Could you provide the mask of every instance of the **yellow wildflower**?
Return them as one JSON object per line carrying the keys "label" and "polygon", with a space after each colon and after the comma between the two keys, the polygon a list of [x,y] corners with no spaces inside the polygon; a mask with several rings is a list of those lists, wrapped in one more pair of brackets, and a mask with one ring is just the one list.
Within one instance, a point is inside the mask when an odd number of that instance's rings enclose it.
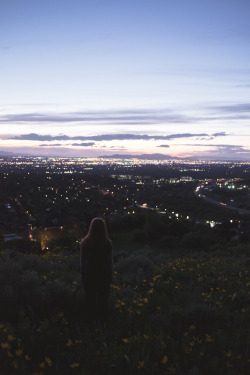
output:
{"label": "yellow wildflower", "polygon": [[168,357],[166,355],[162,358],[161,362],[162,364],[166,364],[168,361]]}
{"label": "yellow wildflower", "polygon": [[14,360],[13,362],[13,366],[16,370],[18,368],[18,364],[16,360]]}
{"label": "yellow wildflower", "polygon": [[23,350],[21,349],[19,349],[15,351],[15,353],[17,356],[21,356],[23,352]]}
{"label": "yellow wildflower", "polygon": [[69,367],[73,368],[77,368],[81,365],[80,364],[75,362],[69,365],[71,366]]}
{"label": "yellow wildflower", "polygon": [[122,342],[125,343],[129,343],[129,342],[128,338],[122,338]]}
{"label": "yellow wildflower", "polygon": [[67,347],[71,347],[73,344],[72,340],[70,339],[69,338],[66,344]]}
{"label": "yellow wildflower", "polygon": [[210,343],[214,341],[214,340],[210,335],[206,334],[205,337],[206,335],[206,342]]}
{"label": "yellow wildflower", "polygon": [[232,352],[230,349],[229,351],[225,353],[226,358],[227,357],[231,357],[232,356]]}
{"label": "yellow wildflower", "polygon": [[143,298],[143,301],[144,303],[148,303],[149,302],[148,298]]}
{"label": "yellow wildflower", "polygon": [[193,324],[189,326],[190,331],[191,330],[195,330],[195,328],[196,328],[194,324]]}
{"label": "yellow wildflower", "polygon": [[46,355],[45,359],[45,363],[49,366],[52,366],[52,360],[48,357]]}
{"label": "yellow wildflower", "polygon": [[139,361],[137,368],[138,369],[140,369],[144,367],[144,361]]}
{"label": "yellow wildflower", "polygon": [[15,337],[12,335],[8,335],[7,339],[8,337],[8,341],[10,341],[10,342],[15,340]]}
{"label": "yellow wildflower", "polygon": [[46,366],[44,362],[41,362],[39,365],[40,368],[45,368]]}
{"label": "yellow wildflower", "polygon": [[2,350],[3,349],[10,349],[10,344],[8,342],[5,342],[1,343]]}
{"label": "yellow wildflower", "polygon": [[31,358],[27,353],[25,356],[25,360],[30,361],[31,359]]}

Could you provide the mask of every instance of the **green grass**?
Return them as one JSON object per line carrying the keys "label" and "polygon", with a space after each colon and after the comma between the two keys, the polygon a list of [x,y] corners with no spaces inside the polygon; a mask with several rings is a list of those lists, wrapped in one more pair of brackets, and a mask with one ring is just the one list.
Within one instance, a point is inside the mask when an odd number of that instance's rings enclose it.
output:
{"label": "green grass", "polygon": [[[30,375],[65,374],[164,374],[211,375],[209,374],[247,375],[250,365],[250,263],[248,259],[249,247],[229,249],[225,252],[203,253],[199,256],[189,249],[188,256],[174,256],[174,250],[169,254],[156,252],[152,249],[136,250],[137,245],[130,243],[134,250],[128,249],[128,239],[125,248],[115,252],[115,273],[111,291],[108,322],[105,331],[91,331],[86,324],[84,296],[79,273],[79,254],[63,253],[29,255],[7,250],[1,252],[0,275],[0,298],[1,302],[0,317],[0,373],[4,375],[26,374]],[[183,249],[179,253],[185,253]]]}

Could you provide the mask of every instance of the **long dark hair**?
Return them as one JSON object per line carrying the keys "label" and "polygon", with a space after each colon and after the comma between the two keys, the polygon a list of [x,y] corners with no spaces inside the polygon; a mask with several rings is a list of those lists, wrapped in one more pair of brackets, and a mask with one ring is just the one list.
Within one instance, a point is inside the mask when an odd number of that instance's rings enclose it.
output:
{"label": "long dark hair", "polygon": [[98,217],[96,217],[91,221],[88,232],[85,238],[87,238],[93,240],[103,240],[105,239],[110,241],[107,231],[107,227],[105,222],[102,218]]}

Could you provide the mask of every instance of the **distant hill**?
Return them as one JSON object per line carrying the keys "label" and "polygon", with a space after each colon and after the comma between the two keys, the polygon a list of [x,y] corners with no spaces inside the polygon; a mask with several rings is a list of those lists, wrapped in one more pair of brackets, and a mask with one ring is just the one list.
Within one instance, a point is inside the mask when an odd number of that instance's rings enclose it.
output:
{"label": "distant hill", "polygon": [[173,158],[172,156],[158,153],[153,153],[155,154],[142,154],[138,155],[126,154],[121,154],[107,155],[97,157],[106,159],[110,158],[111,159],[129,159],[134,158],[138,159],[155,160],[164,160],[177,159],[181,160],[183,158],[179,158],[177,157]]}
{"label": "distant hill", "polygon": [[5,156],[9,157],[7,156],[11,157],[16,155],[16,154],[12,152],[4,151],[0,150],[0,156]]}
{"label": "distant hill", "polygon": [[31,154],[20,153],[16,153],[3,150],[0,150],[0,157],[18,157],[16,156],[29,157],[30,155]]}

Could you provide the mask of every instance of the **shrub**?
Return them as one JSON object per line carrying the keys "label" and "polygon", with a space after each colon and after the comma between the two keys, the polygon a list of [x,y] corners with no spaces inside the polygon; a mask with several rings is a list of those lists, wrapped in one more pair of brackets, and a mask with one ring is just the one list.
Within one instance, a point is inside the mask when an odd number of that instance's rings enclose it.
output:
{"label": "shrub", "polygon": [[148,280],[152,275],[154,267],[154,263],[148,256],[141,253],[130,254],[127,258],[120,259],[116,265],[116,268],[121,278],[121,282],[128,284],[135,285],[142,282],[144,280]]}
{"label": "shrub", "polygon": [[183,241],[183,245],[189,249],[208,249],[209,247],[210,246],[214,244],[216,240],[212,236],[206,235],[204,235],[200,233],[195,232],[191,232],[185,234],[182,241]]}

